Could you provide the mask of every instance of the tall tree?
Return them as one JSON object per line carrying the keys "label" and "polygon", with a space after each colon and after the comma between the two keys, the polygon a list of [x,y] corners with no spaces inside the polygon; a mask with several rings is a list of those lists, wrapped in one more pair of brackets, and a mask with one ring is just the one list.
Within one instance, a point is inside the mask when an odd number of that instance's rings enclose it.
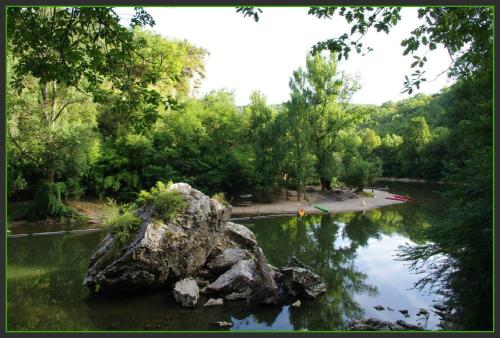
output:
{"label": "tall tree", "polygon": [[272,195],[278,188],[281,158],[279,148],[277,145],[278,132],[282,132],[276,126],[275,120],[276,116],[276,112],[268,105],[265,98],[262,93],[257,91],[252,93],[250,100],[250,104],[245,108],[245,112],[248,116],[249,123],[248,127],[249,133],[249,140],[252,145],[255,158],[255,169],[258,179],[259,188],[262,193],[265,200],[269,201],[272,199]]}
{"label": "tall tree", "polygon": [[304,197],[306,181],[311,175],[312,164],[313,164],[310,150],[311,138],[311,129],[309,123],[309,117],[310,111],[305,98],[302,93],[306,84],[306,80],[304,72],[300,69],[295,70],[289,84],[291,91],[290,100],[285,103],[284,124],[286,128],[288,136],[286,139],[290,145],[289,161],[288,165],[289,169],[286,175],[291,175],[297,190],[297,199],[299,200]]}
{"label": "tall tree", "polygon": [[361,117],[356,110],[347,111],[347,103],[355,91],[359,88],[359,84],[348,75],[338,70],[338,62],[335,53],[324,56],[319,54],[314,56],[308,56],[306,60],[306,70],[298,69],[294,74],[292,81],[292,91],[301,96],[308,111],[307,115],[311,136],[311,146],[316,159],[316,172],[319,177],[323,191],[329,189],[333,174],[333,155],[339,131],[350,126]]}

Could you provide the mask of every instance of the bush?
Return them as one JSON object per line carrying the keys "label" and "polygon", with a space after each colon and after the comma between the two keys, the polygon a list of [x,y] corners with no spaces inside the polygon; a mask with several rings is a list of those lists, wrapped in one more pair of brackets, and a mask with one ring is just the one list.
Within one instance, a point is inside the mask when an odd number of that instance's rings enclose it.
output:
{"label": "bush", "polygon": [[361,196],[369,197],[373,197],[371,198],[375,197],[374,193],[370,192],[368,192],[362,191],[361,194]]}
{"label": "bush", "polygon": [[113,236],[116,240],[115,245],[125,245],[129,240],[132,234],[138,230],[142,220],[129,209],[122,209],[120,213],[112,217],[107,221],[105,222],[104,226],[107,232]]}
{"label": "bush", "polygon": [[341,179],[344,183],[350,187],[354,187],[358,191],[362,191],[364,186],[372,182],[376,177],[381,175],[381,165],[380,161],[376,161],[372,162],[364,160],[358,157],[353,157],[345,166],[345,172],[342,176]]}
{"label": "bush", "polygon": [[139,194],[137,202],[138,206],[149,204],[153,205],[155,214],[164,222],[168,222],[184,210],[187,204],[182,195],[178,191],[170,189],[172,182],[165,184],[162,182],[158,182],[149,192],[142,190]]}
{"label": "bush", "polygon": [[222,193],[217,193],[212,196],[212,200],[213,199],[226,206],[230,205],[229,204],[225,197],[225,194],[221,192]]}
{"label": "bush", "polygon": [[83,196],[85,192],[85,188],[80,184],[80,180],[75,178],[70,178],[65,182],[66,188],[64,192],[64,196],[66,200],[71,197],[72,197],[77,200],[79,200]]}
{"label": "bush", "polygon": [[70,219],[70,220],[84,218],[73,209],[64,205],[60,196],[65,193],[66,188],[63,182],[51,183],[47,181],[42,181],[38,183],[35,193],[34,199],[27,213],[28,220],[32,221],[44,219],[51,217],[61,220]]}

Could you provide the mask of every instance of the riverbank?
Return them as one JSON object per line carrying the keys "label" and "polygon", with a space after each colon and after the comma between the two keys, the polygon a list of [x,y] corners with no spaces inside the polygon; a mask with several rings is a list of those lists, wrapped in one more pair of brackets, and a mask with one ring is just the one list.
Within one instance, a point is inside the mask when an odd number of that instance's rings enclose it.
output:
{"label": "riverbank", "polygon": [[[314,204],[327,209],[333,213],[337,213],[368,210],[405,202],[386,199],[394,194],[387,191],[365,189],[366,195],[354,193],[348,190],[340,190],[327,193],[319,191],[307,192],[308,201],[297,201],[295,196],[286,197],[286,192],[282,193],[274,203],[259,203],[248,206],[232,206],[232,217],[245,216],[296,214],[299,208],[303,208],[306,214],[320,214],[324,212],[315,208]],[[80,201],[72,200],[67,202],[68,206],[74,208],[88,220],[77,223],[62,223],[55,220],[47,220],[32,222],[22,219],[9,220],[8,227],[10,235],[58,231],[79,230],[100,228],[106,215],[106,203],[98,200],[89,199]],[[20,210],[26,207],[26,202],[8,204],[8,213],[20,214]],[[373,194],[373,197],[367,196]]]}
{"label": "riverbank", "polygon": [[26,220],[24,215],[29,205],[29,202],[17,202],[9,203],[7,208],[8,216],[8,220],[7,227],[9,231],[9,235],[24,234],[47,232],[75,230],[90,229],[98,228],[102,226],[103,221],[107,214],[107,210],[106,203],[97,199],[87,199],[85,200],[70,200],[65,202],[68,206],[73,208],[80,214],[85,217],[85,221],[73,222],[61,222],[55,219],[51,219],[36,221],[30,221]]}
{"label": "riverbank", "polygon": [[[352,192],[326,193],[316,191],[307,193],[309,201],[297,201],[296,196],[286,198],[285,194],[280,195],[277,201],[270,203],[259,203],[248,206],[233,206],[232,215],[287,214],[291,214],[296,213],[299,208],[303,208],[306,214],[319,214],[324,212],[317,209],[313,206],[316,205],[325,208],[334,213],[361,211],[397,204],[405,202],[387,199],[386,198],[394,195],[390,192],[372,189],[363,189],[367,194],[373,194],[373,197],[358,195],[360,197],[348,198],[354,194]],[[337,200],[341,196],[347,199],[341,200]]]}
{"label": "riverbank", "polygon": [[409,178],[386,177],[380,177],[375,179],[375,181],[382,182],[394,182],[413,183],[431,183],[444,184],[443,180],[433,181],[423,179]]}

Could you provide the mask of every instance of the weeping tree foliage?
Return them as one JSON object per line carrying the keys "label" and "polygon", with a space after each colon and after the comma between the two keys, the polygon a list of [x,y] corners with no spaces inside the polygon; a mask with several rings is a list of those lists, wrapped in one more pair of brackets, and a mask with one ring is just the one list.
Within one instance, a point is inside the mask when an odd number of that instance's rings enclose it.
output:
{"label": "weeping tree foliage", "polygon": [[66,187],[62,182],[56,183],[45,181],[40,181],[35,192],[33,203],[27,211],[27,216],[28,220],[38,220],[43,219],[49,216],[62,219],[82,219],[72,208],[67,207],[63,204],[61,196],[65,191]]}
{"label": "weeping tree foliage", "polygon": [[[63,205],[60,194],[64,196],[81,196],[83,189],[80,182],[85,175],[89,174],[99,155],[99,138],[96,132],[96,106],[89,97],[66,85],[58,85],[54,82],[50,83],[50,89],[44,94],[43,87],[35,77],[28,75],[22,78],[22,88],[8,87],[9,102],[8,109],[8,149],[9,159],[8,168],[9,176],[18,177],[10,191],[11,195],[17,191],[29,189],[36,192],[30,214],[31,219],[51,217],[60,218],[67,215],[68,208]],[[49,100],[51,108],[47,110],[43,100]],[[17,59],[10,57],[11,65],[15,67]],[[9,71],[8,80],[12,80],[13,73]],[[35,183],[43,178],[42,183]]]}

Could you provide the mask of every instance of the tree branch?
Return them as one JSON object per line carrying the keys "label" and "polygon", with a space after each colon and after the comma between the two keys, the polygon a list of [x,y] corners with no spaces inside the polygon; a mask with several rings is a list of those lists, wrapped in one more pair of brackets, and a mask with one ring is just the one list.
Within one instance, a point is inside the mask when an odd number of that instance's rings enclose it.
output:
{"label": "tree branch", "polygon": [[37,164],[38,167],[43,167],[40,161],[38,160],[30,154],[25,151],[17,142],[12,136],[9,130],[8,132],[9,138],[7,139],[11,142],[12,142],[21,153],[21,155],[22,155],[28,158],[36,164]]}
{"label": "tree branch", "polygon": [[54,123],[57,119],[58,119],[65,108],[71,104],[78,103],[81,101],[73,100],[75,101],[71,101],[67,102],[63,105],[55,116],[53,120]]}

